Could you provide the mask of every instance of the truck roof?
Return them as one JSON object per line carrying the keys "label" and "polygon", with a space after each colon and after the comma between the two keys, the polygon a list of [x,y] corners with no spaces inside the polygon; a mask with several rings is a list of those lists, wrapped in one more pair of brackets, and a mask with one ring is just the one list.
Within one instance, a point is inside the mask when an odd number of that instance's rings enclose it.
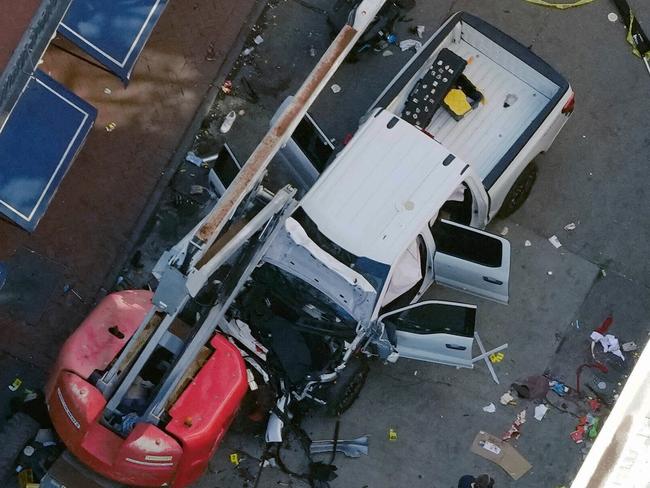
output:
{"label": "truck roof", "polygon": [[391,113],[383,110],[371,115],[299,204],[325,236],[349,252],[359,257],[365,257],[392,266],[464,179],[463,174],[468,166],[428,135]]}

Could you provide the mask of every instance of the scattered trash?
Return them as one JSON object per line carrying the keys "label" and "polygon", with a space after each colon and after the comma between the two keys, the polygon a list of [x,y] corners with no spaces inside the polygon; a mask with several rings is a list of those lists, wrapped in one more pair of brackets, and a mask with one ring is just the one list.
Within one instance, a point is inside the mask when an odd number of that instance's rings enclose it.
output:
{"label": "scattered trash", "polygon": [[228,132],[229,132],[232,127],[237,116],[236,112],[234,111],[230,111],[226,116],[220,128],[220,132],[224,134]]}
{"label": "scattered trash", "polygon": [[383,51],[382,56],[385,57],[392,56],[393,54],[393,52],[387,49]]}
{"label": "scattered trash", "polygon": [[232,92],[233,85],[231,80],[225,80],[221,87],[221,91],[225,94],[231,94]]}
{"label": "scattered trash", "polygon": [[606,271],[603,269],[601,269],[601,273],[602,277],[606,277],[607,275]]}
{"label": "scattered trash", "polygon": [[591,414],[587,414],[586,416],[580,417],[579,422],[575,430],[570,435],[571,439],[578,444],[584,442],[585,434],[590,439],[595,439],[598,434],[599,417],[594,416]]}
{"label": "scattered trash", "polygon": [[500,232],[501,237],[502,236],[506,236],[508,234],[509,230],[510,229],[506,226],[504,226]]}
{"label": "scattered trash", "polygon": [[496,352],[498,353],[491,354],[489,357],[490,361],[495,364],[501,362],[504,358],[505,357],[504,353],[500,352]]}
{"label": "scattered trash", "polygon": [[201,167],[203,164],[203,159],[199,157],[192,151],[191,151],[187,153],[185,160],[197,166],[197,167]]}
{"label": "scattered trash", "polygon": [[332,453],[336,444],[336,451],[343,453],[346,457],[357,458],[363,455],[368,455],[369,440],[368,436],[364,436],[350,440],[332,440],[312,441],[309,448],[310,454]]}
{"label": "scattered trash", "polygon": [[514,480],[518,480],[532,468],[532,465],[511,445],[486,432],[480,431],[475,438],[470,449],[474,453],[498,465],[508,473]]}
{"label": "scattered trash", "polygon": [[415,375],[413,376],[417,376],[418,372],[416,369],[413,374]]}
{"label": "scattered trash", "polygon": [[8,387],[10,391],[14,392],[18,390],[22,384],[22,380],[20,378],[16,377],[13,381]]}
{"label": "scattered trash", "polygon": [[114,122],[110,122],[105,126],[105,130],[108,132],[111,132],[115,130],[117,126],[118,125]]}
{"label": "scattered trash", "polygon": [[505,393],[500,397],[500,403],[504,405],[516,405],[517,403],[515,398],[511,393],[511,391],[509,391]]}
{"label": "scattered trash", "polygon": [[621,345],[621,349],[625,352],[629,352],[636,351],[638,348],[637,344],[633,341],[630,341],[625,343]]}
{"label": "scattered trash", "polygon": [[576,319],[575,324],[576,329],[580,329],[580,323],[578,319],[577,321]]}
{"label": "scattered trash", "polygon": [[198,195],[203,193],[205,189],[203,186],[199,185],[191,185],[190,188],[190,194],[193,195]]}
{"label": "scattered trash", "polygon": [[496,407],[493,402],[488,405],[483,407],[482,410],[485,412],[489,413],[493,413],[496,411]]}
{"label": "scattered trash", "polygon": [[546,405],[542,404],[540,404],[535,407],[535,411],[534,416],[536,420],[541,421],[544,417],[546,413],[549,409]]}
{"label": "scattered trash", "polygon": [[521,433],[520,428],[526,421],[526,410],[522,410],[517,416],[508,430],[502,437],[502,440],[517,439],[519,438]]}
{"label": "scattered trash", "polygon": [[553,275],[553,271],[547,271],[547,275],[551,276]]}
{"label": "scattered trash", "polygon": [[569,392],[569,388],[564,384],[560,382],[556,381],[549,381],[549,386],[557,395],[562,396]]}
{"label": "scattered trash", "polygon": [[262,464],[263,467],[269,467],[276,468],[277,466],[277,464],[274,458],[269,458],[271,459],[265,459]]}
{"label": "scattered trash", "polygon": [[601,381],[600,383],[599,381],[597,385],[600,390],[605,390],[607,386],[605,382]]}
{"label": "scattered trash", "polygon": [[564,226],[564,229],[567,231],[572,231],[576,229],[576,224],[573,222],[570,223]]}
{"label": "scattered trash", "polygon": [[390,428],[388,433],[388,437],[390,441],[396,441],[397,439],[397,431],[392,428]]}
{"label": "scattered trash", "polygon": [[109,88],[107,86],[104,90],[104,93],[108,95],[110,95],[112,92],[113,91]]}
{"label": "scattered trash", "polygon": [[602,345],[604,353],[610,352],[615,355],[624,360],[625,358],[620,348],[619,341],[617,337],[611,334],[604,335],[597,331],[593,331],[590,336],[593,343],[599,343]]}
{"label": "scattered trash", "polygon": [[513,94],[507,94],[507,95],[504,101],[503,106],[504,108],[508,108],[516,103],[518,99],[517,95]]}
{"label": "scattered trash", "polygon": [[529,247],[532,246],[532,245],[531,241],[527,240],[526,239],[524,243],[525,247]]}
{"label": "scattered trash", "polygon": [[616,13],[612,12],[610,12],[607,17],[610,22],[617,22],[618,20],[618,16]]}
{"label": "scattered trash", "polygon": [[310,56],[312,57],[316,57],[316,50],[314,46],[310,46],[309,51]]}
{"label": "scattered trash", "polygon": [[236,466],[239,465],[240,461],[238,454],[239,453],[231,453],[229,457],[231,463]]}
{"label": "scattered trash", "polygon": [[215,61],[216,59],[216,54],[215,50],[214,43],[211,42],[208,47],[206,51],[205,60],[208,61]]}
{"label": "scattered trash", "polygon": [[425,31],[425,26],[423,25],[418,25],[416,28],[416,32],[419,38],[422,39]]}
{"label": "scattered trash", "polygon": [[341,89],[340,85],[336,84],[332,84],[331,87],[331,91],[335,94],[339,93],[341,90]]}
{"label": "scattered trash", "polygon": [[248,47],[242,51],[243,56],[249,56],[254,51],[254,47]]}
{"label": "scattered trash", "polygon": [[556,249],[561,247],[562,245],[556,235],[552,235],[552,236],[548,238],[548,240]]}
{"label": "scattered trash", "polygon": [[83,304],[84,300],[80,294],[74,289],[72,285],[68,284],[65,284],[63,288],[63,293],[66,294],[71,291]]}
{"label": "scattered trash", "polygon": [[402,41],[398,44],[402,52],[406,51],[410,49],[414,49],[417,53],[422,47],[422,43],[420,41],[413,39],[407,39]]}
{"label": "scattered trash", "polygon": [[264,41],[264,40],[261,35],[259,35],[255,37],[254,40],[253,40],[256,45],[261,45]]}

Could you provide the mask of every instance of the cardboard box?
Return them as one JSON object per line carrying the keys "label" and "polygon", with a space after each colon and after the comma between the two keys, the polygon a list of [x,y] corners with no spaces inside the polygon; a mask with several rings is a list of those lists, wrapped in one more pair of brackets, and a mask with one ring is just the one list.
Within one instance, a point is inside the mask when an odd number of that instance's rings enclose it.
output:
{"label": "cardboard box", "polygon": [[473,442],[470,450],[474,453],[484,458],[489,460],[503,468],[514,480],[518,480],[533,467],[513,446],[497,437],[485,432],[480,431],[475,438]]}

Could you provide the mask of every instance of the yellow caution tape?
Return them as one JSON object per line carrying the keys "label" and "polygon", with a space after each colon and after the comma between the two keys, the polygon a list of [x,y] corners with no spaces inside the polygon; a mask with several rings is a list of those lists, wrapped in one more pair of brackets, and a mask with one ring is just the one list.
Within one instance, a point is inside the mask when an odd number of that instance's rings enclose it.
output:
{"label": "yellow caution tape", "polygon": [[593,2],[595,0],[578,0],[572,3],[558,3],[548,2],[544,0],[523,0],[529,3],[542,6],[555,8],[563,10],[567,9],[581,6],[586,5]]}

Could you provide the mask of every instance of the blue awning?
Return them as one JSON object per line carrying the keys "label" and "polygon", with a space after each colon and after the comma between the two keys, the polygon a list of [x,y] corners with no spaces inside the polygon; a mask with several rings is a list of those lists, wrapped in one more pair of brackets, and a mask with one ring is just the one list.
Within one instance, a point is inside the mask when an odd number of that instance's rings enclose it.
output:
{"label": "blue awning", "polygon": [[139,55],[167,4],[167,0],[73,0],[69,10],[59,27],[59,32],[117,75],[126,83]]}
{"label": "blue awning", "polygon": [[82,146],[96,118],[96,109],[69,91],[38,69],[27,82],[17,101],[0,127],[0,212],[30,232],[34,230],[78,151]]}

